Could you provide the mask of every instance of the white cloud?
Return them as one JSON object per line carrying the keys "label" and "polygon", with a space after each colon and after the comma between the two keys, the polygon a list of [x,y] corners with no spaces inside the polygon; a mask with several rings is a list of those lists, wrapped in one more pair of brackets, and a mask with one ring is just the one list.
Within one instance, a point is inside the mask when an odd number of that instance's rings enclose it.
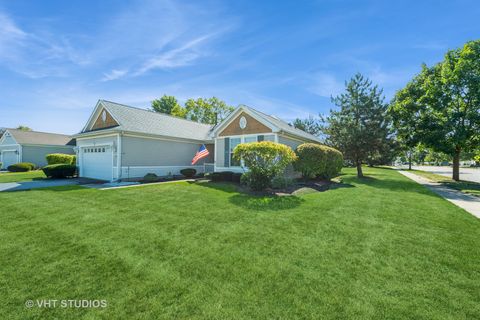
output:
{"label": "white cloud", "polygon": [[127,74],[128,70],[121,70],[113,69],[108,73],[104,73],[104,77],[100,80],[103,81],[108,81],[115,80],[121,78]]}
{"label": "white cloud", "polygon": [[210,35],[205,35],[191,40],[177,48],[162,53],[157,56],[150,59],[145,62],[142,66],[134,75],[140,75],[151,70],[156,68],[163,69],[185,66],[191,63],[203,54],[199,51],[199,46],[212,36]]}

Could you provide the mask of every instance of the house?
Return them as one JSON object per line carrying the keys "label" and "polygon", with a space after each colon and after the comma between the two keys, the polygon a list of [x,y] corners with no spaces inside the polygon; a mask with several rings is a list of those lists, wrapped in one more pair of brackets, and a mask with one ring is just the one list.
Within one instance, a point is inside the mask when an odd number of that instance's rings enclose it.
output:
{"label": "house", "polygon": [[22,162],[29,162],[41,167],[47,165],[46,155],[53,153],[57,153],[74,154],[75,141],[67,135],[32,131],[26,131],[15,129],[6,129],[0,139],[0,163],[2,163],[1,169],[5,169],[10,165]]}
{"label": "house", "polygon": [[[246,106],[239,106],[223,121],[215,127],[168,115],[103,100],[99,100],[85,126],[80,133],[74,136],[77,142],[77,159],[80,176],[110,181],[121,180],[138,179],[149,173],[154,173],[160,176],[178,175],[181,169],[193,168],[202,173],[209,167],[213,171],[230,171],[243,172],[242,165],[232,158],[232,151],[237,144],[258,141],[272,141],[286,144],[293,148],[304,142],[321,142],[318,138],[303,131],[296,129],[279,119]],[[191,161],[197,151],[203,143],[209,151],[209,156],[191,166]]]}

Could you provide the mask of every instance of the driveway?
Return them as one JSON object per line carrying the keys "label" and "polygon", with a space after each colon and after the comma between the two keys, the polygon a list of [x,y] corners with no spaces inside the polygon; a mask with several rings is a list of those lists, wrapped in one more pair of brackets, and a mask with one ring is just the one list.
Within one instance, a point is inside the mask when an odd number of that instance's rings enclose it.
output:
{"label": "driveway", "polygon": [[98,182],[99,181],[81,178],[76,178],[74,179],[66,179],[50,180],[48,179],[35,181],[15,182],[4,183],[0,183],[0,192],[13,191],[18,191],[36,189],[42,188],[63,186],[72,185],[79,185]]}
{"label": "driveway", "polygon": [[[425,171],[437,174],[451,178],[452,176],[452,167],[446,166],[412,166],[413,169]],[[480,183],[480,168],[460,168],[460,180],[475,182]]]}

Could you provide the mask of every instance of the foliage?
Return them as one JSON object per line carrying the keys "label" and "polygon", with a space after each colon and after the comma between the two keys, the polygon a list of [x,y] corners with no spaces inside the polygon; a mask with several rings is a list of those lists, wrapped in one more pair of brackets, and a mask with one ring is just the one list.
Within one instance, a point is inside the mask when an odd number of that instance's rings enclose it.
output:
{"label": "foliage", "polygon": [[294,167],[297,171],[301,172],[303,177],[306,179],[313,178],[318,176],[324,178],[329,179],[339,174],[343,165],[343,155],[337,150],[328,146],[312,143],[305,143],[298,146],[295,151],[297,159],[294,163]]}
{"label": "foliage", "polygon": [[294,184],[294,180],[290,178],[281,175],[274,177],[271,182],[271,185],[273,189],[284,189],[289,187],[293,185]]}
{"label": "foliage", "polygon": [[77,169],[75,165],[67,164],[54,164],[52,165],[48,165],[42,168],[42,170],[47,177],[50,178],[66,178],[75,176],[76,174]]}
{"label": "foliage", "polygon": [[177,100],[174,96],[169,96],[165,95],[160,98],[161,99],[156,99],[151,102],[151,106],[153,110],[157,112],[171,115],[181,117],[185,117],[185,111],[180,105]]}
{"label": "foliage", "polygon": [[31,131],[33,130],[29,127],[24,125],[20,125],[15,129],[23,131]]}
{"label": "foliage", "polygon": [[272,178],[276,176],[284,173],[285,168],[297,158],[295,154],[291,148],[283,144],[267,141],[260,142],[256,142],[240,144],[234,148],[233,154],[236,160],[242,160],[250,172],[249,182],[250,187],[255,190],[262,190],[270,186]]}
{"label": "foliage", "polygon": [[231,171],[223,171],[219,173],[221,174],[220,175],[221,181],[231,182],[233,178],[233,174],[235,174]]}
{"label": "foliage", "polygon": [[359,177],[363,176],[362,168],[361,166],[373,152],[382,152],[386,143],[390,143],[391,136],[391,132],[389,119],[386,115],[387,106],[384,102],[383,92],[377,85],[373,85],[371,81],[365,78],[360,74],[356,74],[346,85],[346,92],[332,98],[332,102],[341,109],[337,111],[331,110],[329,116],[323,121],[327,124],[321,129],[327,136],[326,143],[340,150],[345,158],[353,162],[357,168],[357,173]]}
{"label": "foliage", "polygon": [[[447,52],[443,61],[431,67],[423,65],[420,73],[403,89],[398,92],[395,98],[395,102],[392,106],[392,112],[396,118],[395,127],[400,131],[410,130],[414,141],[419,141],[436,152],[440,152],[449,155],[453,158],[453,180],[459,180],[459,165],[461,152],[471,152],[477,147],[480,140],[480,40],[468,42],[461,48]],[[404,128],[404,123],[415,123],[414,130]]]}
{"label": "foliage", "polygon": [[222,178],[222,174],[221,176],[220,172],[214,172],[209,175],[210,179],[214,182],[218,182],[223,181]]}
{"label": "foliage", "polygon": [[243,174],[244,173],[233,173],[232,176],[232,182],[239,183],[241,183],[241,178]]}
{"label": "foliage", "polygon": [[223,101],[215,97],[206,99],[202,98],[194,99],[188,99],[185,104],[185,111],[186,109],[185,117],[191,120],[203,123],[215,125],[225,119],[228,114],[234,110],[234,107],[229,106]]}
{"label": "foliage", "polygon": [[66,154],[56,153],[54,154],[47,154],[46,158],[48,165],[59,164],[70,164],[75,165],[76,163],[76,156],[74,155]]}
{"label": "foliage", "polygon": [[318,136],[321,132],[322,127],[321,124],[321,120],[314,117],[310,115],[308,118],[304,119],[296,118],[291,125],[292,126],[296,128],[304,131],[313,135]]}
{"label": "foliage", "polygon": [[180,169],[180,173],[184,176],[188,178],[190,178],[194,177],[197,171],[195,170],[197,169],[190,168],[186,168],[181,170]]}
{"label": "foliage", "polygon": [[234,107],[228,105],[223,101],[215,97],[208,98],[188,99],[183,108],[174,96],[163,95],[160,99],[156,99],[152,101],[151,106],[154,111],[164,113],[202,123],[215,125],[223,120],[230,112],[234,110]]}
{"label": "foliage", "polygon": [[8,166],[7,170],[11,172],[25,172],[36,169],[36,165],[32,163],[24,162],[20,162],[22,163],[19,163]]}

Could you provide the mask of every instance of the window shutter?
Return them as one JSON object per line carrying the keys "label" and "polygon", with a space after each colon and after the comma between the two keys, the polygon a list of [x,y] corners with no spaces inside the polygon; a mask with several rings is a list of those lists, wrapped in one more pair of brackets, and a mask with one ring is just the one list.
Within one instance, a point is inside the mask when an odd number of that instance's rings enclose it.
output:
{"label": "window shutter", "polygon": [[230,139],[228,138],[223,139],[225,140],[224,147],[225,147],[224,152],[224,167],[229,167],[230,157],[230,151],[229,153],[230,145]]}
{"label": "window shutter", "polygon": [[264,141],[264,135],[258,135],[257,140],[259,142]]}

